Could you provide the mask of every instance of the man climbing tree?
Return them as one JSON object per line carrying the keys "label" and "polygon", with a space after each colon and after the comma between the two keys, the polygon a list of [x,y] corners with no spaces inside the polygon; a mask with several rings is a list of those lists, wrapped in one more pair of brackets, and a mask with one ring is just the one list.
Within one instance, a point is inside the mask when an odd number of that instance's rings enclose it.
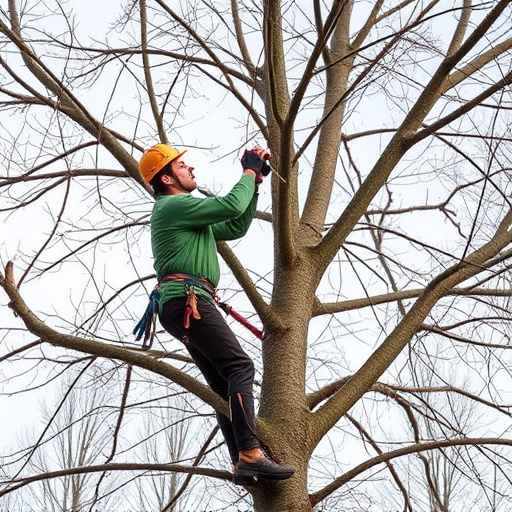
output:
{"label": "man climbing tree", "polygon": [[229,403],[230,419],[218,411],[217,418],[231,457],[235,484],[252,485],[255,477],[281,480],[291,478],[294,468],[280,466],[264,454],[255,430],[253,389],[254,365],[214,305],[220,272],[217,256],[216,241],[234,240],[243,236],[248,229],[256,211],[258,186],[268,172],[262,169],[264,163],[258,154],[259,148],[245,152],[241,160],[244,174],[226,197],[210,198],[197,198],[190,195],[197,187],[192,167],[183,160],[184,152],[165,144],[157,144],[145,152],[139,164],[141,176],[154,190],[156,199],[151,218],[151,236],[155,268],[159,284],[159,308],[161,323],[174,337],[182,341],[211,388]]}

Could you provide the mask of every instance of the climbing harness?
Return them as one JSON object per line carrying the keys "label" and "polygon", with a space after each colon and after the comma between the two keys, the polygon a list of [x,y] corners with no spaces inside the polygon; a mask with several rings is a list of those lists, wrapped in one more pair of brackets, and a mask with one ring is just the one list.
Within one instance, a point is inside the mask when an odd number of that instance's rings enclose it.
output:
{"label": "climbing harness", "polygon": [[197,306],[197,300],[196,289],[199,288],[207,292],[215,304],[217,304],[226,314],[231,316],[259,339],[262,340],[264,336],[264,332],[253,325],[245,318],[237,312],[228,304],[219,300],[217,293],[215,289],[208,280],[187,274],[178,273],[164,276],[158,285],[156,285],[149,297],[149,303],[143,316],[134,329],[133,334],[136,335],[136,341],[140,341],[144,335],[142,347],[144,351],[151,348],[156,332],[156,321],[159,313],[161,296],[159,289],[160,285],[169,281],[174,281],[183,282],[185,286],[187,299],[183,323],[183,327],[188,330],[190,327],[191,317],[197,320],[202,319]]}
{"label": "climbing harness", "polygon": [[178,273],[164,276],[164,277],[160,282],[160,284],[171,281],[183,282],[185,286],[187,299],[183,323],[183,327],[188,330],[190,327],[190,318],[191,316],[196,320],[200,320],[201,316],[197,307],[197,298],[195,290],[196,288],[200,288],[208,293],[215,301],[216,293],[215,289],[206,279],[193,276],[186,274]]}

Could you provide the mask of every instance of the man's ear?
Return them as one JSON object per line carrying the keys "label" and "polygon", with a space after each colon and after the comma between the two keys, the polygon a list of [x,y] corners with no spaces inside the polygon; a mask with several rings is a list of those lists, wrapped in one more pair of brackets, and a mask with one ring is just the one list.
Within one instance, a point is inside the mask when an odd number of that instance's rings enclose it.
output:
{"label": "man's ear", "polygon": [[163,174],[160,179],[161,179],[161,182],[165,185],[171,185],[173,182],[171,176],[167,175],[168,174]]}

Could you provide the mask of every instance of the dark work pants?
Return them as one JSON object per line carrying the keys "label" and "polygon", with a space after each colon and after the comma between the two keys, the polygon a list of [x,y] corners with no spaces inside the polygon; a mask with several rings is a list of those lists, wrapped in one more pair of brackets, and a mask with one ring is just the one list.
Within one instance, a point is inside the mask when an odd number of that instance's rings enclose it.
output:
{"label": "dark work pants", "polygon": [[232,461],[238,461],[238,451],[259,447],[259,442],[255,433],[253,388],[254,376],[254,365],[249,356],[244,352],[235,336],[214,304],[204,297],[197,296],[198,310],[201,316],[199,320],[191,319],[189,330],[183,327],[186,302],[186,297],[173,298],[163,304],[160,320],[163,327],[178,340],[182,341],[212,390],[229,403],[231,419],[221,413],[217,413],[217,420],[226,442]]}

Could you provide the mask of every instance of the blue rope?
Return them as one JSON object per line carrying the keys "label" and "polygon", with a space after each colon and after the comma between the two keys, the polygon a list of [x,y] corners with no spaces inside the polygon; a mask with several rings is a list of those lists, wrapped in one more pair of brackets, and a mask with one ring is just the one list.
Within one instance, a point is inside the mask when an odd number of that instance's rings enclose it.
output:
{"label": "blue rope", "polygon": [[136,335],[136,341],[140,341],[144,335],[142,346],[143,350],[148,350],[151,348],[156,332],[156,323],[160,306],[160,293],[158,289],[152,291],[149,297],[149,303],[144,314],[133,330],[133,334]]}

